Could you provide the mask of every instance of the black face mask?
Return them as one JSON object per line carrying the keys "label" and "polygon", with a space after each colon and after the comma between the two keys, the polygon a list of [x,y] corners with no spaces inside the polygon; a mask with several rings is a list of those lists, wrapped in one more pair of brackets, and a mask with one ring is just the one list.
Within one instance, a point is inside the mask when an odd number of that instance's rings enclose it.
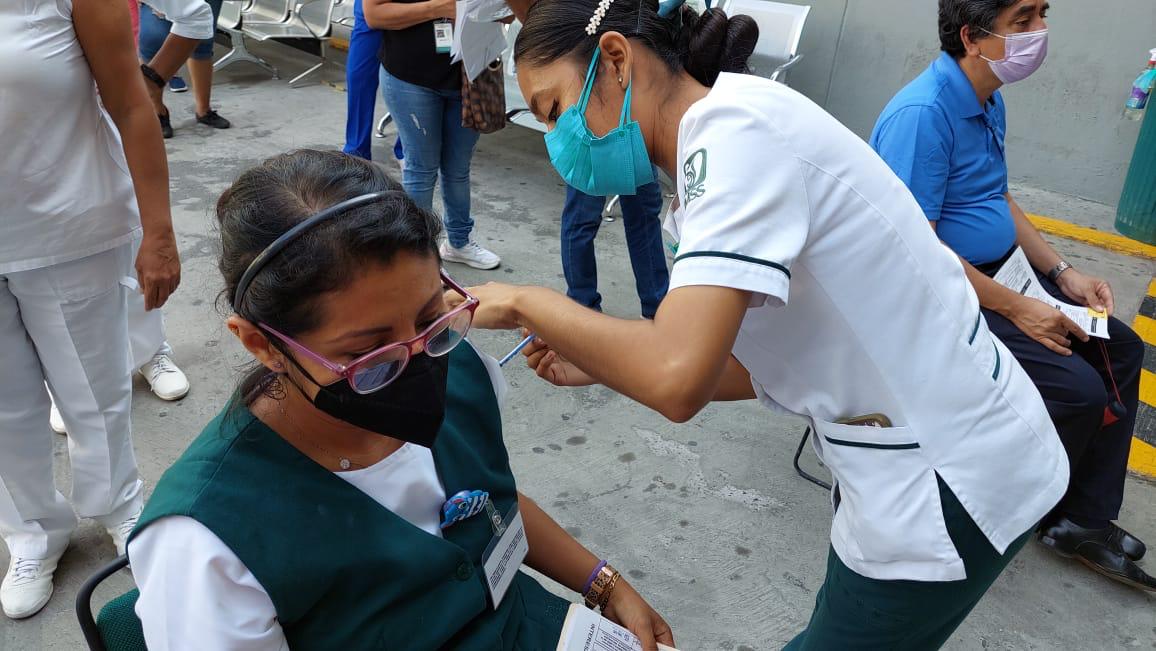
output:
{"label": "black face mask", "polygon": [[[432,447],[443,422],[445,413],[448,369],[448,356],[434,357],[421,353],[412,357],[402,374],[388,385],[372,393],[364,395],[356,393],[345,378],[329,386],[322,386],[311,402],[320,411],[365,430],[425,447]],[[294,364],[312,381],[317,382],[293,359]]]}

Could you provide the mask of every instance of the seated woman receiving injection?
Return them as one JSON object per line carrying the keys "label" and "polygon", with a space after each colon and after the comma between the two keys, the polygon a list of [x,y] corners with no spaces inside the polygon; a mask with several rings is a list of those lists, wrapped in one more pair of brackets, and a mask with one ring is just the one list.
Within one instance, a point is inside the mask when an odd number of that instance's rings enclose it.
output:
{"label": "seated woman receiving injection", "polygon": [[[440,270],[437,217],[417,207],[397,184],[366,161],[333,152],[301,151],[276,157],[242,174],[218,202],[225,294],[234,309],[227,326],[259,364],[234,398],[160,480],[128,547],[140,593],[137,607],[149,649],[184,649],[544,649],[556,646],[568,604],[519,571],[520,561],[585,596],[607,616],[632,630],[649,650],[673,641],[667,624],[628,584],[516,489],[503,440],[499,404],[506,387],[495,362],[464,342],[477,302]],[[447,287],[464,301],[451,310],[442,295]]]}

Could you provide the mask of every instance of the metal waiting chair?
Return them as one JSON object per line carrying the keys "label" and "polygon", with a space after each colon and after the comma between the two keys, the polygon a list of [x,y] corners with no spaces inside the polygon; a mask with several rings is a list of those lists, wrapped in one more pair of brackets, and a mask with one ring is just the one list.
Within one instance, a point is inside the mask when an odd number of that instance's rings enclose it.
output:
{"label": "metal waiting chair", "polygon": [[242,8],[244,22],[254,25],[261,24],[280,24],[289,20],[292,8],[291,0],[244,0],[249,4]]}
{"label": "metal waiting chair", "polygon": [[247,50],[242,29],[244,4],[241,0],[225,0],[222,4],[217,24],[217,29],[227,34],[231,40],[232,49],[213,64],[213,70],[219,70],[234,63],[243,62],[249,62],[257,65],[269,72],[274,79],[279,79],[279,74],[276,68]]}
{"label": "metal waiting chair", "polygon": [[728,15],[745,14],[754,19],[759,28],[759,39],[750,61],[754,74],[785,83],[788,71],[799,63],[804,56],[797,51],[811,7],[767,0],[724,0],[720,5]]}
{"label": "metal waiting chair", "polygon": [[[327,55],[328,42],[331,38],[333,13],[338,0],[300,0],[294,5],[287,20],[279,23],[255,23],[246,19],[242,26],[242,31],[245,36],[263,42],[269,40],[316,40],[319,45],[319,62],[289,81],[290,87],[295,86],[302,80],[322,68],[328,60]],[[256,5],[263,0],[255,0]]]}
{"label": "metal waiting chair", "polygon": [[129,565],[128,556],[122,555],[100,569],[81,586],[76,599],[75,609],[80,627],[90,651],[147,651],[141,624],[135,613],[135,605],[140,592],[134,589],[106,603],[101,609],[97,618],[92,615],[92,597],[97,587],[107,579]]}

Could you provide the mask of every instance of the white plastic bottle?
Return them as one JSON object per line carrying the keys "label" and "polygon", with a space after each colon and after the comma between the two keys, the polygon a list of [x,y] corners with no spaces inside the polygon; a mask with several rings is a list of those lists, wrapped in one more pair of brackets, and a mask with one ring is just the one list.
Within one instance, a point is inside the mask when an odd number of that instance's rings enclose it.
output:
{"label": "white plastic bottle", "polygon": [[1125,112],[1125,117],[1132,120],[1140,120],[1142,117],[1156,82],[1156,48],[1150,51],[1148,67],[1133,83],[1131,95],[1126,103]]}

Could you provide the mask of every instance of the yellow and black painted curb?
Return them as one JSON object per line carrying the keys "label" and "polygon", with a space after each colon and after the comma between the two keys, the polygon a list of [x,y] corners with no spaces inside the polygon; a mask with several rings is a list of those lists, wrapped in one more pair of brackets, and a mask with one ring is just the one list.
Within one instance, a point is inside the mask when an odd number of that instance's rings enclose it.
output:
{"label": "yellow and black painted curb", "polygon": [[1133,328],[1145,343],[1145,353],[1141,373],[1140,392],[1140,402],[1135,427],[1129,462],[1129,466],[1132,471],[1156,479],[1156,277],[1148,286],[1147,294],[1133,323]]}

